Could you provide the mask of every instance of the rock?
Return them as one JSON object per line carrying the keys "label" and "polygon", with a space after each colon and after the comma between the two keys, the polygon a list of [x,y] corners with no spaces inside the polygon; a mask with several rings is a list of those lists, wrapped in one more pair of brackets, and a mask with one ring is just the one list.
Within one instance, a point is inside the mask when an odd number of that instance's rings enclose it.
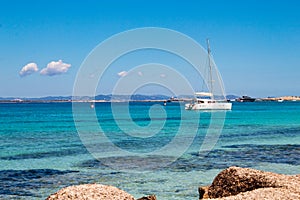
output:
{"label": "rock", "polygon": [[[300,198],[300,197],[299,193],[290,192],[286,189],[278,188],[262,188],[258,189],[251,191],[240,193],[238,195],[225,197],[221,198],[218,198],[218,200],[299,200]],[[214,199],[209,199],[212,200]]]}
{"label": "rock", "polygon": [[235,195],[241,192],[251,191],[252,190],[265,187],[273,187],[276,185],[275,184],[268,181],[267,180],[265,174],[262,174],[262,172],[256,170],[240,168],[236,167],[231,167],[227,169],[218,174],[217,176],[214,180],[211,186],[209,187],[208,194],[210,198],[216,198],[230,196]]}
{"label": "rock", "polygon": [[209,186],[205,186],[203,187],[199,187],[198,190],[199,195],[199,199],[205,199],[209,198],[208,194],[208,190]]}
{"label": "rock", "polygon": [[46,200],[77,200],[94,200],[98,199],[109,200],[134,200],[134,197],[124,191],[112,186],[97,184],[84,184],[82,185],[70,186],[62,189],[55,193],[49,196]]}
{"label": "rock", "polygon": [[262,199],[266,200],[281,199],[300,199],[300,176],[291,176],[279,174],[246,168],[235,167],[231,167],[224,170],[217,175],[213,182],[211,186],[209,186],[208,193],[209,198],[220,198],[224,200],[247,199]]}
{"label": "rock", "polygon": [[151,195],[149,196],[143,197],[136,200],[157,200],[156,196],[155,195]]}

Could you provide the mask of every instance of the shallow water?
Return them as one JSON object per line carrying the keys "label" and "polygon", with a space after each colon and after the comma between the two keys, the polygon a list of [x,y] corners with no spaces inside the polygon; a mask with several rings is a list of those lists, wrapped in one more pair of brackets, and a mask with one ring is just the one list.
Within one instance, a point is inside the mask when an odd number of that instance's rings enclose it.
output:
{"label": "shallow water", "polygon": [[[164,107],[155,103],[119,103],[115,104],[105,103],[96,103],[95,110],[89,108],[89,104],[78,104],[79,114],[75,117],[77,128],[74,122],[71,103],[0,103],[0,181],[1,185],[0,199],[44,199],[50,194],[65,186],[84,183],[95,183],[110,184],[125,190],[137,197],[150,194],[156,194],[159,199],[198,199],[197,189],[199,185],[208,185],[213,179],[215,175],[223,169],[233,165],[253,168],[288,174],[300,174],[300,106],[300,102],[266,102],[240,103],[234,102],[232,111],[217,113],[186,111],[179,104],[171,103]],[[209,146],[203,145],[204,139]],[[166,152],[161,150],[167,146]],[[93,119],[93,113],[98,117]],[[88,151],[93,151],[95,157]],[[221,126],[222,130],[218,132]]]}

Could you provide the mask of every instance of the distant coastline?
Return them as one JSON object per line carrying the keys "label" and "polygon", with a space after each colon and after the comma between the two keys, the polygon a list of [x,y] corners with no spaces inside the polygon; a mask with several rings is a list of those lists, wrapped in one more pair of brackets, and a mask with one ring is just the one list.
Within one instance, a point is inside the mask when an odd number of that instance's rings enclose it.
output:
{"label": "distant coastline", "polygon": [[[94,103],[117,102],[163,102],[167,101],[178,102],[178,101],[183,102],[187,102],[192,100],[194,96],[187,95],[180,97],[172,97],[164,95],[143,95],[139,94],[133,95],[113,95],[98,95],[94,97],[86,97],[88,96],[83,97],[61,96],[51,96],[36,98],[22,98],[16,97],[18,98],[10,97],[0,97],[0,103],[49,103],[53,102],[57,103],[72,102],[83,102]],[[300,101],[300,96],[281,96],[279,97],[255,98],[255,101]],[[240,96],[232,95],[227,95],[227,99],[231,101],[235,101]]]}
{"label": "distant coastline", "polygon": [[277,101],[281,100],[288,101],[300,101],[300,96],[282,96],[280,97],[272,97],[264,98],[260,98],[260,100],[265,101]]}
{"label": "distant coastline", "polygon": [[79,103],[112,103],[133,102],[164,102],[167,100],[23,100],[19,101],[13,100],[0,100],[0,103],[70,103],[74,102]]}

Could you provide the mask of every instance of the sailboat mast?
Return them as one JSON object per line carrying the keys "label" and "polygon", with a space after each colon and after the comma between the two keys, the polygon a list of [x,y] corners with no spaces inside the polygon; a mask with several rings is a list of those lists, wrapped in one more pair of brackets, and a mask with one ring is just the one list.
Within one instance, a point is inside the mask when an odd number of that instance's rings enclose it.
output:
{"label": "sailboat mast", "polygon": [[213,84],[212,73],[211,58],[211,51],[210,46],[209,39],[207,39],[207,48],[208,56],[209,72],[209,77],[210,75],[209,79],[210,89],[210,93],[214,94],[213,93]]}

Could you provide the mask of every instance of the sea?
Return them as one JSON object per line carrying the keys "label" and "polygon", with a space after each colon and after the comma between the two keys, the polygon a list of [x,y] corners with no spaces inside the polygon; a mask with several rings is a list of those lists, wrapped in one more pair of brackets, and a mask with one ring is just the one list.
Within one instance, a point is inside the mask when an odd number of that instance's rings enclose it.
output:
{"label": "sea", "polygon": [[148,195],[155,194],[159,200],[198,199],[198,187],[209,185],[217,174],[224,169],[231,166],[245,167],[292,175],[300,173],[300,102],[233,102],[232,111],[205,112],[201,111],[186,111],[182,103],[172,102],[164,106],[162,102],[143,102],[91,103],[54,102],[46,103],[0,103],[0,199],[44,199],[51,194],[66,186],[89,183],[96,183],[115,186],[131,194],[136,198]]}

